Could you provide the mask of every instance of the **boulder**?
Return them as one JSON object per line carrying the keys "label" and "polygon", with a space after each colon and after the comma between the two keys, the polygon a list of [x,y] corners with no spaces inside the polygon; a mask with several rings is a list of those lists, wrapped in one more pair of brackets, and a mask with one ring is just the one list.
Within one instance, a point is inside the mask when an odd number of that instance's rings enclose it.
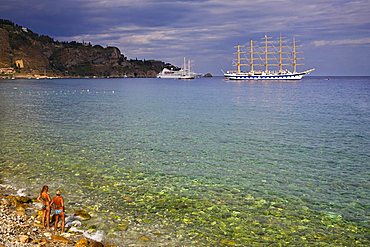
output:
{"label": "boulder", "polygon": [[103,247],[105,246],[101,243],[93,240],[90,240],[90,242],[88,246],[89,247]]}
{"label": "boulder", "polygon": [[66,244],[70,243],[72,242],[68,239],[62,236],[54,235],[52,235],[51,238],[53,242],[65,243]]}
{"label": "boulder", "polygon": [[80,210],[76,210],[74,214],[74,217],[75,215],[78,219],[83,220],[87,220],[91,219],[91,217],[88,212],[82,209],[78,209]]}
{"label": "boulder", "polygon": [[32,199],[28,197],[24,196],[17,196],[16,199],[17,202],[20,203],[32,203]]}
{"label": "boulder", "polygon": [[132,198],[128,196],[124,196],[123,198],[127,203],[131,203],[134,202],[133,198]]}
{"label": "boulder", "polygon": [[17,215],[20,216],[25,216],[26,215],[26,211],[25,208],[21,207],[17,207],[16,212]]}
{"label": "boulder", "polygon": [[19,236],[19,241],[22,243],[29,243],[30,241],[30,237],[26,235],[23,235]]}
{"label": "boulder", "polygon": [[11,206],[12,202],[8,199],[6,198],[2,198],[0,204],[1,205],[8,206],[6,207]]}
{"label": "boulder", "polygon": [[143,235],[138,238],[140,241],[147,242],[151,240],[151,238],[147,236]]}
{"label": "boulder", "polygon": [[86,238],[82,238],[80,239],[76,242],[75,247],[87,247],[89,243],[89,242]]}

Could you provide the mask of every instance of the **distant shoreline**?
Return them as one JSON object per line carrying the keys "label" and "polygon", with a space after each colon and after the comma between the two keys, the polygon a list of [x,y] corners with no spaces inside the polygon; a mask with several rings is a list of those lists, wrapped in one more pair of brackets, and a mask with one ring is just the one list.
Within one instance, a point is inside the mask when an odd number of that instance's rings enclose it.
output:
{"label": "distant shoreline", "polygon": [[[134,75],[124,76],[73,76],[53,75],[49,76],[29,74],[19,74],[15,75],[0,75],[0,80],[41,80],[64,79],[113,79],[136,78],[155,78],[157,77],[132,76]],[[320,79],[325,78],[323,79],[327,80],[331,78],[366,78],[370,77],[370,75],[310,75],[305,78],[315,78]],[[225,77],[222,75],[214,75],[211,77],[199,77],[202,78],[218,78]],[[164,79],[162,80],[166,80],[168,79]],[[247,81],[249,80],[244,80]]]}
{"label": "distant shoreline", "polygon": [[23,74],[19,74],[17,75],[2,75],[0,76],[0,80],[7,80],[26,79],[44,79],[42,80],[49,79],[100,79],[119,78],[155,78],[157,77],[152,77],[130,76],[103,76],[67,76],[55,75],[47,76],[43,75]]}

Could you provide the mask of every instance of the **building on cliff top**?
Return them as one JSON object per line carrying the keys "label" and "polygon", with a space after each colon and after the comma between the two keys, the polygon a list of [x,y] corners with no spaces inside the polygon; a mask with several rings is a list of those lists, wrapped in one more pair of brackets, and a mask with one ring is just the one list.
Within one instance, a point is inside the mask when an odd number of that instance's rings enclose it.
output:
{"label": "building on cliff top", "polygon": [[17,68],[23,69],[24,67],[24,63],[22,59],[18,59],[20,60],[16,60],[15,63]]}

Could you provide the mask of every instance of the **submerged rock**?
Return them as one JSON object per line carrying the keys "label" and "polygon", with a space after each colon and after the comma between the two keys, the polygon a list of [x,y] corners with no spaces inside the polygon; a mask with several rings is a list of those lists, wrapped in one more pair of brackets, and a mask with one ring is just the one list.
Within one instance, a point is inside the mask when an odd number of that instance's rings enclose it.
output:
{"label": "submerged rock", "polygon": [[230,246],[235,246],[236,244],[237,243],[233,240],[227,239],[223,239],[219,242],[223,245]]}
{"label": "submerged rock", "polygon": [[91,218],[90,214],[86,211],[82,209],[78,209],[80,210],[76,210],[74,214],[74,216],[75,216],[81,220],[87,220],[91,219]]}
{"label": "submerged rock", "polygon": [[104,247],[104,245],[100,242],[92,240],[90,240],[89,247]]}
{"label": "submerged rock", "polygon": [[128,196],[124,196],[123,198],[127,203],[131,203],[134,202],[133,198],[132,198]]}
{"label": "submerged rock", "polygon": [[147,236],[143,235],[138,238],[140,241],[146,242],[151,241],[151,238]]}
{"label": "submerged rock", "polygon": [[89,245],[89,241],[85,238],[82,238],[76,242],[75,247],[87,247]]}
{"label": "submerged rock", "polygon": [[118,230],[123,231],[127,231],[129,226],[129,224],[125,222],[124,223],[120,223],[117,228]]}
{"label": "submerged rock", "polygon": [[17,196],[16,199],[18,203],[32,203],[32,199],[28,197],[24,196]]}
{"label": "submerged rock", "polygon": [[52,241],[56,242],[65,243],[67,244],[71,242],[70,240],[62,236],[54,235],[51,236]]}

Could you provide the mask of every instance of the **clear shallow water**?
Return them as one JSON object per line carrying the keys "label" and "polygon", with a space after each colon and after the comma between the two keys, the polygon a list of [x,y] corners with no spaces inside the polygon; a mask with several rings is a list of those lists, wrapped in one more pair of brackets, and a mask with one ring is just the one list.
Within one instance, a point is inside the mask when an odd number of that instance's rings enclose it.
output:
{"label": "clear shallow water", "polygon": [[[297,82],[229,82],[216,78],[182,81],[151,79],[32,80],[0,81],[0,156],[0,180],[4,183],[12,183],[36,195],[43,184],[49,184],[52,190],[62,188],[67,204],[67,213],[79,208],[88,209],[94,218],[84,224],[85,228],[104,230],[109,240],[128,245],[206,245],[242,245],[291,244],[342,245],[365,246],[369,244],[370,196],[370,78],[363,77],[319,78],[313,77]],[[143,240],[142,235],[149,237],[149,241]]]}

